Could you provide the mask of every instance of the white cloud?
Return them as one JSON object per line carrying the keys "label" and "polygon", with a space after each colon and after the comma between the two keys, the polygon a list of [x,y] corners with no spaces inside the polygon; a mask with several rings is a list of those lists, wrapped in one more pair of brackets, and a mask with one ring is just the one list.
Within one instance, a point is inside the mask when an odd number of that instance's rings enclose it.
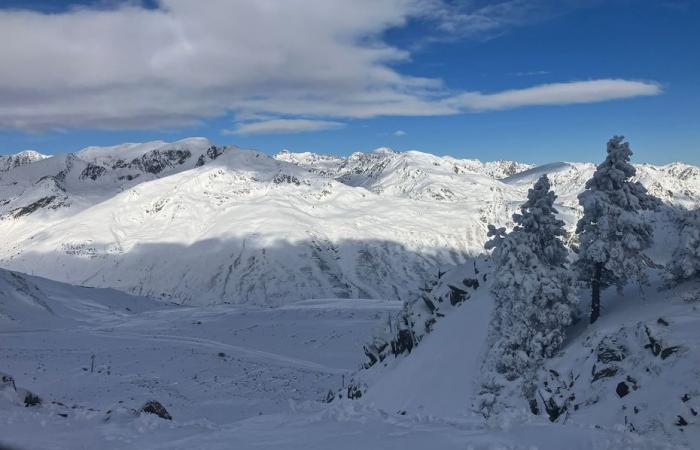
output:
{"label": "white cloud", "polygon": [[[550,104],[553,93],[526,90],[489,94],[455,92],[436,78],[413,77],[399,72],[394,63],[408,60],[410,53],[387,44],[382,37],[388,29],[404,26],[409,19],[418,17],[440,22],[447,31],[450,27],[445,0],[207,0],[206,5],[190,0],[160,0],[160,9],[144,9],[134,1],[113,9],[74,9],[56,14],[0,9],[0,128],[35,130],[80,127],[111,128],[154,128],[191,124],[207,118],[232,114],[242,123],[234,132],[258,128],[272,133],[275,121],[296,119],[296,129],[304,128],[303,121],[334,123],[336,119],[384,116],[420,116],[457,114],[466,110],[497,109],[533,104]],[[462,34],[466,29],[478,33],[483,27],[482,21],[497,21],[501,27],[509,23],[522,23],[529,8],[521,8],[512,0],[506,6],[478,10],[479,19],[463,19],[457,27]],[[614,87],[617,95],[601,84],[589,87],[605,91],[602,96],[589,91],[586,98],[618,99],[621,86]],[[579,97],[559,93],[559,97],[581,101]],[[527,98],[513,101],[514,96]]]}
{"label": "white cloud", "polygon": [[397,130],[392,133],[394,137],[402,137],[408,135],[406,134],[408,133],[403,130]]}
{"label": "white cloud", "polygon": [[232,130],[225,130],[224,134],[246,135],[259,134],[287,134],[336,129],[344,127],[343,123],[332,121],[300,119],[276,119],[264,121],[238,124],[236,128]]}
{"label": "white cloud", "polygon": [[476,111],[497,110],[511,109],[525,106],[546,105],[557,105],[598,102],[636,97],[657,95],[661,93],[660,85],[654,83],[616,79],[602,79],[598,80],[545,84],[523,89],[509,90],[491,94],[483,94],[479,92],[463,93],[447,100],[446,103],[457,108]]}

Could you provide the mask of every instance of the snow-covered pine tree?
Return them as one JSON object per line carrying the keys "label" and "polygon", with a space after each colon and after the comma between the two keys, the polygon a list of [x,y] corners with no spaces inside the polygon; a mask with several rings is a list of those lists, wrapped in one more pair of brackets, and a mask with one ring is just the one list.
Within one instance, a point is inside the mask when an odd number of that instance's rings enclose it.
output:
{"label": "snow-covered pine tree", "polygon": [[591,179],[587,181],[584,192],[578,195],[579,202],[583,208],[583,216],[578,222],[576,231],[580,240],[579,255],[575,265],[581,279],[590,283],[592,293],[590,323],[594,323],[600,315],[600,291],[608,286],[615,285],[620,289],[633,277],[642,283],[645,279],[644,268],[648,266],[642,252],[651,246],[653,239],[653,231],[651,225],[639,214],[640,210],[657,208],[659,200],[648,194],[642,183],[630,181],[637,171],[630,163],[632,152],[628,144],[622,136],[615,136],[607,143],[607,158],[597,168]]}
{"label": "snow-covered pine tree", "polygon": [[494,268],[492,290],[495,300],[495,307],[491,325],[493,345],[487,363],[508,381],[522,379],[522,392],[530,404],[533,412],[537,411],[535,396],[536,373],[543,359],[553,356],[564,340],[566,327],[572,323],[576,301],[573,279],[567,267],[567,251],[560,237],[564,235],[564,222],[557,218],[554,206],[555,194],[551,191],[548,178],[544,174],[529,191],[527,201],[522,205],[520,214],[514,214],[513,219],[516,225],[508,235],[505,230],[489,226],[489,236],[493,238],[486,244],[486,249],[493,248],[492,257]]}
{"label": "snow-covered pine tree", "polygon": [[667,268],[670,282],[677,282],[694,277],[700,277],[700,210],[694,210],[685,212],[681,226],[680,237],[678,246],[673,255],[672,260]]}

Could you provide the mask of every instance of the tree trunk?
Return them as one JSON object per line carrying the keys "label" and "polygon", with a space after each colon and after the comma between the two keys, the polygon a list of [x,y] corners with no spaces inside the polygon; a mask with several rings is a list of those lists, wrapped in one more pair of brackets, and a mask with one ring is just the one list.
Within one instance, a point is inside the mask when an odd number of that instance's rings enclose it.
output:
{"label": "tree trunk", "polygon": [[599,318],[600,314],[600,286],[602,271],[602,263],[595,263],[593,276],[591,281],[592,293],[591,309],[590,322],[592,324]]}

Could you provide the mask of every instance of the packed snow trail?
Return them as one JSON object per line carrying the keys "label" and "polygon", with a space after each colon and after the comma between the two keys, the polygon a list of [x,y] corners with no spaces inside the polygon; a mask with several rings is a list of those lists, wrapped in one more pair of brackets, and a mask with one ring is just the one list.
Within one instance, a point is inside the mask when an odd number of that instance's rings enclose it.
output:
{"label": "packed snow trail", "polygon": [[401,361],[368,389],[365,401],[389,413],[407,412],[446,416],[460,416],[471,413],[475,385],[479,380],[479,375],[486,345],[493,302],[487,290],[484,286],[467,301],[437,323],[434,331],[426,336],[412,353]]}

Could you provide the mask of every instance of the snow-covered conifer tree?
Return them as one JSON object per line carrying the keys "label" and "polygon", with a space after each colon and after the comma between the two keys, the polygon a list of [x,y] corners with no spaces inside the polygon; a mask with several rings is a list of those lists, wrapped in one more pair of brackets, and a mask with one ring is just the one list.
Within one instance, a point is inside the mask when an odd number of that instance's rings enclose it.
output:
{"label": "snow-covered conifer tree", "polygon": [[647,262],[642,252],[651,246],[653,239],[652,227],[638,212],[644,209],[653,209],[659,204],[659,200],[649,194],[641,183],[631,181],[637,170],[629,163],[632,152],[628,144],[622,136],[615,136],[607,143],[607,158],[597,168],[592,178],[587,181],[584,192],[577,196],[583,209],[583,217],[578,221],[577,230],[580,242],[579,255],[576,265],[581,279],[590,283],[592,292],[590,323],[595,322],[600,314],[600,290],[612,285],[622,288],[631,278],[635,278],[641,282],[645,280],[645,269]]}
{"label": "snow-covered conifer tree", "polygon": [[685,213],[681,227],[679,243],[668,266],[669,277],[671,281],[676,282],[694,277],[700,277],[700,210],[694,210]]}
{"label": "snow-covered conifer tree", "polygon": [[565,328],[572,323],[576,302],[573,279],[567,267],[567,251],[560,237],[564,235],[564,222],[557,218],[554,206],[555,194],[551,191],[548,178],[544,174],[528,192],[528,199],[521,207],[521,213],[512,215],[516,225],[510,234],[505,234],[504,230],[489,226],[489,235],[493,239],[486,244],[486,248],[493,248],[492,259],[494,266],[492,290],[495,300],[495,307],[492,325],[493,346],[489,356],[490,363],[496,371],[510,381],[521,378],[523,393],[530,403],[536,405],[534,397],[536,371],[543,359],[553,356],[564,340]]}

